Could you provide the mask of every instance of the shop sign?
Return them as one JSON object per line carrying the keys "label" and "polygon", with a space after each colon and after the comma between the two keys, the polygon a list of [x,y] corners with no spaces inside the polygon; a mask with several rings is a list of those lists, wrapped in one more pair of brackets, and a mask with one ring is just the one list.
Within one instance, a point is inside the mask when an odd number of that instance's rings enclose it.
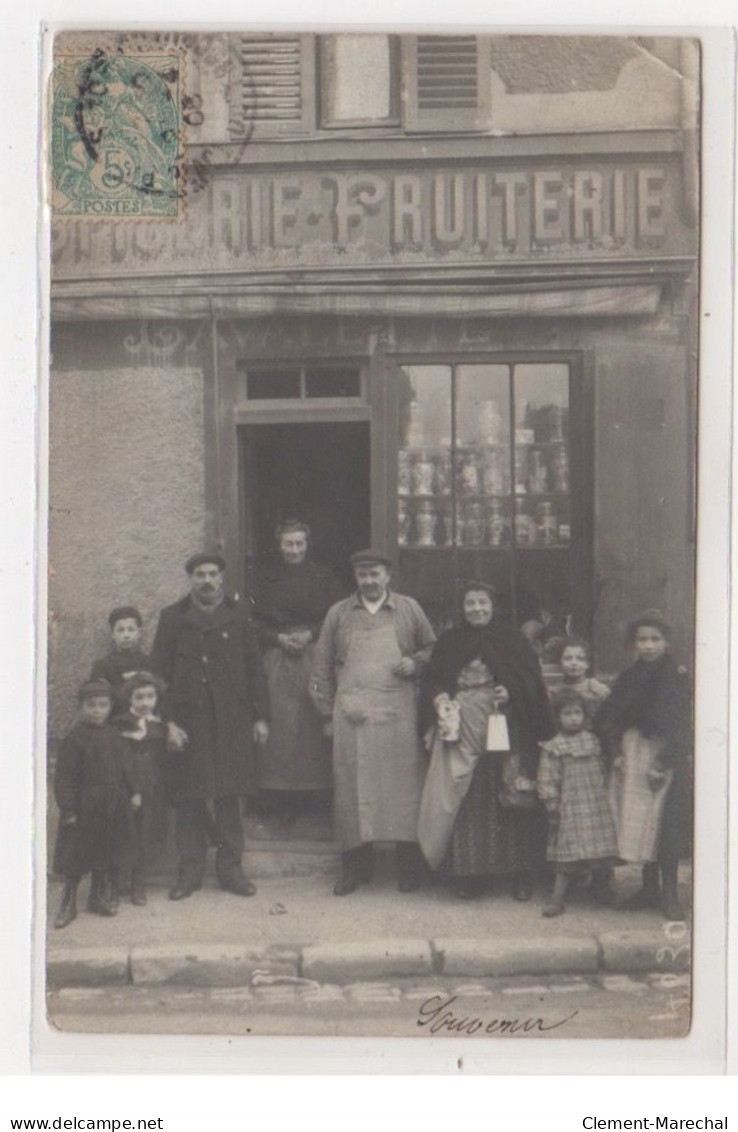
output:
{"label": "shop sign", "polygon": [[290,172],[282,175],[220,172],[188,202],[187,224],[64,221],[54,232],[55,275],[95,273],[96,268],[118,265],[126,269],[153,262],[205,271],[228,267],[308,265],[317,267],[338,263],[434,262],[448,260],[510,261],[689,253],[691,240],[679,211],[679,166],[665,163],[564,165],[423,170]]}

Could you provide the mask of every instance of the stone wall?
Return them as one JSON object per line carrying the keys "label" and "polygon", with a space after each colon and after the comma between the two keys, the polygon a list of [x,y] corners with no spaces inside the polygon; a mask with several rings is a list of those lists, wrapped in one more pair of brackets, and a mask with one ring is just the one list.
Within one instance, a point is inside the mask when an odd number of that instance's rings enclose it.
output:
{"label": "stone wall", "polygon": [[144,648],[150,648],[158,610],[185,590],[182,564],[187,555],[201,546],[205,535],[203,376],[199,369],[116,368],[105,370],[57,370],[52,374],[50,398],[49,637],[49,730],[56,737],[68,727],[74,714],[76,688],[87,675],[92,661],[108,650],[107,614],[114,605],[133,603],[140,608],[145,621]]}

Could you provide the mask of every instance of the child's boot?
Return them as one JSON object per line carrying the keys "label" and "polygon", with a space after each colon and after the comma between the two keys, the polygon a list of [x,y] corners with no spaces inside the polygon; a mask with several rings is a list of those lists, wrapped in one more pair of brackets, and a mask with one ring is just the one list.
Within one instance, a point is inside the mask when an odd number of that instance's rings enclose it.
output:
{"label": "child's boot", "polygon": [[612,871],[606,868],[603,869],[595,868],[592,873],[592,878],[589,887],[589,892],[592,898],[598,903],[604,905],[609,905],[613,903],[613,895],[611,887]]}
{"label": "child's boot", "polygon": [[549,900],[542,908],[542,916],[550,918],[558,916],[565,912],[565,898],[568,887],[568,877],[562,873],[557,873],[553,891]]}
{"label": "child's boot", "polygon": [[147,904],[147,900],[145,888],[145,878],[142,870],[134,870],[132,877],[131,892],[131,903],[136,906],[143,906]]}
{"label": "child's boot", "polygon": [[76,896],[79,882],[79,878],[75,878],[66,880],[63,892],[60,906],[55,921],[55,929],[63,929],[75,920],[77,916]]}

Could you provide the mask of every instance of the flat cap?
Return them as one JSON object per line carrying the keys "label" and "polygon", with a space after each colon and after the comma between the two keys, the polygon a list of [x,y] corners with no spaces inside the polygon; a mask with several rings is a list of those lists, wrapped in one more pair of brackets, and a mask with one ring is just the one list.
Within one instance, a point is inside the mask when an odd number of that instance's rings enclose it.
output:
{"label": "flat cap", "polygon": [[362,565],[370,566],[375,565],[383,565],[389,569],[393,565],[392,561],[385,552],[379,551],[375,549],[370,548],[358,551],[351,555],[350,560],[352,567],[356,567]]}
{"label": "flat cap", "polygon": [[224,558],[218,552],[200,552],[190,557],[185,564],[185,569],[188,575],[191,575],[197,567],[207,564],[216,565],[220,571],[226,570],[226,563]]}

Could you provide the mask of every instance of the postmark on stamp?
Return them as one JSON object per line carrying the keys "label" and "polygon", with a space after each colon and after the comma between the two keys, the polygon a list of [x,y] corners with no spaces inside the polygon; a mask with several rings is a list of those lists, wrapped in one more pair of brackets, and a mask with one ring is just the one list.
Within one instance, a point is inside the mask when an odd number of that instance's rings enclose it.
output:
{"label": "postmark on stamp", "polygon": [[150,53],[108,53],[100,47],[91,52],[58,55],[55,59],[51,121],[51,201],[54,217],[178,219],[183,205],[180,157],[182,54],[177,51]]}

